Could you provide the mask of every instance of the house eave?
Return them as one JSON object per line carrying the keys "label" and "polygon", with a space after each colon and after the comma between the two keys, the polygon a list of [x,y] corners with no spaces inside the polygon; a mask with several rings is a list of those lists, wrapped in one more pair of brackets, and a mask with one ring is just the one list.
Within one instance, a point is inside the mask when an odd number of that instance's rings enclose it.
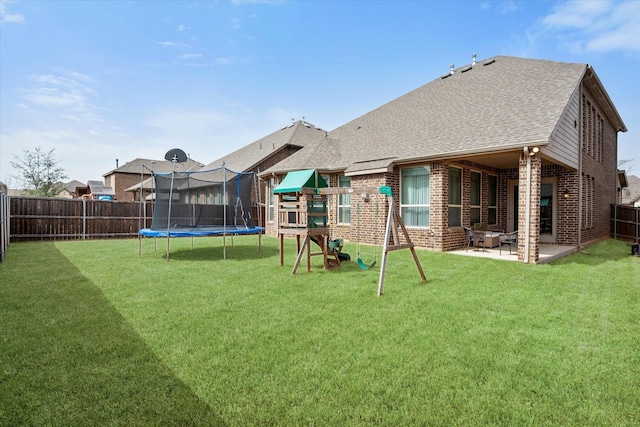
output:
{"label": "house eave", "polygon": [[587,71],[583,79],[584,84],[588,87],[593,96],[597,99],[606,115],[618,132],[627,132],[627,128],[599,78],[591,66],[587,66]]}
{"label": "house eave", "polygon": [[502,145],[491,148],[484,147],[480,149],[475,149],[461,150],[424,156],[415,156],[398,159],[393,163],[396,165],[400,165],[430,161],[451,160],[483,155],[488,155],[505,153],[522,150],[526,147],[542,147],[549,144],[549,140],[541,140],[539,141],[532,141],[525,143],[520,142],[514,144]]}

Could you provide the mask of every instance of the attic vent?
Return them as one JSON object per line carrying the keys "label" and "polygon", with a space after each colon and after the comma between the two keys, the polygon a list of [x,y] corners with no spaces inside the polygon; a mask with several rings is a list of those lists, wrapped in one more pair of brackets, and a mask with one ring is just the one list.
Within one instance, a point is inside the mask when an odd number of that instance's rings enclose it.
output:
{"label": "attic vent", "polygon": [[445,79],[449,77],[450,77],[451,74],[445,74],[447,75],[443,75],[441,78],[441,79]]}
{"label": "attic vent", "polygon": [[471,70],[472,68],[472,66],[468,66],[464,68],[459,72],[464,73]]}
{"label": "attic vent", "polygon": [[483,66],[491,65],[491,64],[495,63],[495,59],[491,60],[483,64]]}

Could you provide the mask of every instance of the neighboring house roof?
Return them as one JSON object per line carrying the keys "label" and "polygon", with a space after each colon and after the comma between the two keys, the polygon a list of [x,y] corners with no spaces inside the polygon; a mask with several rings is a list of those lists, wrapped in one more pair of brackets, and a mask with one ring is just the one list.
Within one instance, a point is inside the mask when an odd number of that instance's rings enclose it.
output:
{"label": "neighboring house roof", "polygon": [[[246,172],[252,170],[265,160],[289,146],[301,148],[307,146],[312,142],[326,136],[326,132],[310,123],[299,120],[273,133],[209,163],[198,169],[202,171],[216,170],[210,173],[202,175],[202,179],[221,180],[223,176],[221,170],[223,164],[229,170],[237,172]],[[142,183],[143,188],[149,190],[153,189],[154,183],[150,177]],[[138,191],[142,186],[138,183],[126,189],[126,192]],[[139,173],[143,159],[136,159],[132,167],[137,169]],[[164,170],[153,169],[157,172],[167,172],[172,171],[170,167]],[[151,161],[146,160],[145,166]]]}
{"label": "neighboring house roof", "polygon": [[71,194],[75,194],[77,187],[86,188],[86,185],[81,182],[76,180],[73,180],[67,183],[62,183],[63,186],[65,190]]}
{"label": "neighboring house roof", "polygon": [[107,195],[114,196],[115,192],[111,186],[107,186],[101,181],[93,180],[89,180],[87,185],[92,195]]}
{"label": "neighboring house roof", "polygon": [[[173,170],[173,162],[165,160],[158,160],[139,158],[137,158],[103,175],[105,177],[115,173],[122,173],[141,174],[143,170],[145,174],[150,174],[149,170],[157,172],[169,172]],[[190,159],[182,163],[176,163],[176,170],[183,171],[195,170],[200,168],[203,166],[200,162]]]}
{"label": "neighboring house roof", "polygon": [[634,175],[627,175],[627,187],[622,188],[621,204],[633,204],[640,199],[640,178]]}
{"label": "neighboring house roof", "polygon": [[628,187],[628,181],[626,173],[624,170],[619,170],[617,171],[618,177],[619,185],[621,188],[625,188]]}
{"label": "neighboring house roof", "polygon": [[569,63],[501,56],[497,56],[458,69],[431,82],[329,132],[328,137],[317,141],[270,168],[268,172],[284,172],[301,169],[344,170],[347,175],[390,171],[393,164],[397,164],[511,150],[528,146],[542,146],[548,143],[573,94],[585,75],[591,76],[589,85],[595,85],[594,94],[603,105],[603,110],[616,129],[627,131],[625,126],[592,69],[586,64]]}
{"label": "neighboring house roof", "polygon": [[239,172],[249,171],[253,169],[266,159],[272,156],[288,146],[299,147],[304,147],[308,145],[312,142],[325,137],[327,132],[316,127],[312,124],[304,121],[299,120],[267,136],[245,146],[233,152],[206,165],[201,169],[212,169],[221,167],[224,163],[227,168]]}

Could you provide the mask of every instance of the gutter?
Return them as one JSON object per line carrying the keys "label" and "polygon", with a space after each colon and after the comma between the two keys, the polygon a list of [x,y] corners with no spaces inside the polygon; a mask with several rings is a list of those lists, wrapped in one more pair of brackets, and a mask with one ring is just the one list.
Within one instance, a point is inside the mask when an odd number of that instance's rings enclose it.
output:
{"label": "gutter", "polygon": [[583,100],[583,84],[581,82],[579,92],[579,130],[579,142],[578,165],[578,207],[577,230],[577,250],[580,251],[582,247],[582,209],[584,201],[583,198],[583,181],[582,177],[583,157],[583,147],[584,143],[583,138],[584,137],[583,132],[583,108],[582,104]]}

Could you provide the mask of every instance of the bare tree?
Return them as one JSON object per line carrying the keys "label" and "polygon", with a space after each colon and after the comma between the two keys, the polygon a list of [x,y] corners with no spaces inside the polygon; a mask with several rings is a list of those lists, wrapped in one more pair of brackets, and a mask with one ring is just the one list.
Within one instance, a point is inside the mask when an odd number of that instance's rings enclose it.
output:
{"label": "bare tree", "polygon": [[633,159],[623,159],[618,161],[618,166],[617,166],[619,170],[624,170],[627,174],[633,171],[635,160]]}
{"label": "bare tree", "polygon": [[58,166],[58,162],[54,158],[54,148],[47,152],[43,151],[41,147],[37,147],[33,150],[23,149],[23,158],[15,155],[11,165],[19,171],[21,176],[12,176],[21,182],[28,194],[33,196],[50,197],[57,195],[62,189],[61,180],[68,178],[63,168]]}

